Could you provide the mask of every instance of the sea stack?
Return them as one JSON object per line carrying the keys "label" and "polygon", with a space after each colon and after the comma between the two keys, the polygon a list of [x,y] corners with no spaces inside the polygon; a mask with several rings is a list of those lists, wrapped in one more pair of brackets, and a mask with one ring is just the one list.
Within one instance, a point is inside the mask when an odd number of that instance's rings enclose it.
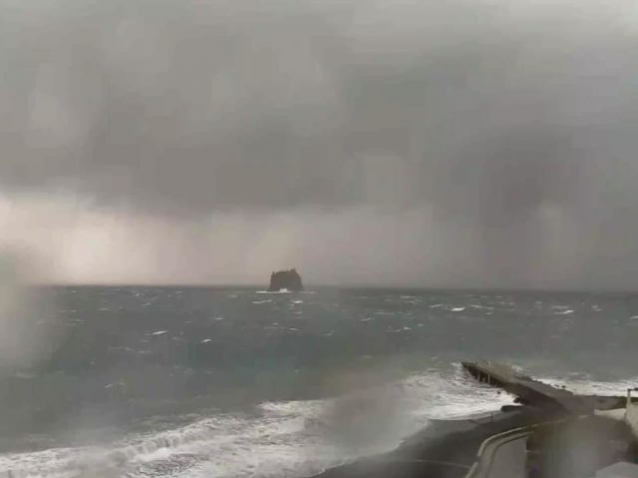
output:
{"label": "sea stack", "polygon": [[270,285],[267,291],[274,292],[283,290],[296,291],[303,291],[302,279],[298,272],[294,269],[275,272],[271,273]]}

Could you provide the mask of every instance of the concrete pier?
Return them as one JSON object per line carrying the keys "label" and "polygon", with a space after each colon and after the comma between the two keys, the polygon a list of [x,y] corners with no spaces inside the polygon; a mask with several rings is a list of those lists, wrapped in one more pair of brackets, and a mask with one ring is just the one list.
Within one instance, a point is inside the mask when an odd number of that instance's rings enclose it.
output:
{"label": "concrete pier", "polygon": [[480,361],[478,362],[462,362],[463,368],[479,381],[498,387],[516,396],[519,402],[523,404],[562,411],[574,415],[591,413],[595,410],[607,410],[624,406],[624,397],[604,397],[598,396],[576,395],[569,391],[546,384],[521,373],[509,366],[489,361]]}
{"label": "concrete pier", "polygon": [[[443,434],[433,433],[431,427],[408,438],[394,451],[358,460],[353,463],[325,470],[313,478],[521,478],[526,477],[528,436],[542,437],[540,448],[543,468],[553,470],[548,476],[555,478],[572,478],[577,475],[563,473],[563,463],[569,463],[572,449],[583,451],[579,438],[586,437],[588,442],[597,443],[593,449],[585,448],[585,455],[596,459],[590,468],[605,464],[618,457],[609,453],[595,455],[592,450],[606,448],[598,443],[627,443],[625,430],[616,428],[617,423],[594,416],[594,410],[608,410],[625,406],[628,397],[603,397],[576,395],[566,390],[554,387],[531,378],[506,365],[485,361],[483,362],[463,362],[463,368],[480,381],[500,388],[516,396],[523,406],[510,408],[485,419],[470,419],[448,424],[449,430]],[[557,440],[570,444],[565,449],[555,446],[556,438],[566,437],[571,440]],[[624,452],[621,458],[626,459],[629,455]]]}

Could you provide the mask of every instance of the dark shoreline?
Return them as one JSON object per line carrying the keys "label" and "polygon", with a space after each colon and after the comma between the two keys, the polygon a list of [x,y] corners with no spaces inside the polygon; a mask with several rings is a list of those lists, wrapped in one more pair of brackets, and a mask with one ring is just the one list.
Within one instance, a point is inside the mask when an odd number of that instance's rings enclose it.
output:
{"label": "dark shoreline", "polygon": [[[452,422],[438,422],[434,428],[428,427],[408,438],[395,450],[324,471],[313,478],[466,478],[491,469],[494,451],[485,454],[487,449],[498,450],[502,446],[515,440],[521,454],[515,472],[516,476],[526,476],[528,465],[544,470],[542,476],[560,477],[587,476],[599,469],[623,459],[636,460],[638,445],[625,420],[619,421],[596,416],[595,410],[623,409],[628,402],[626,397],[610,397],[578,395],[566,390],[553,387],[521,373],[506,365],[486,361],[476,362],[462,362],[463,369],[479,381],[502,389],[517,397],[515,401],[521,406],[503,406],[500,412],[486,417]],[[584,458],[579,459],[585,466],[574,466],[574,453],[581,453]],[[494,476],[511,476],[513,468],[501,469],[501,473]],[[611,451],[599,452],[604,443],[614,443]],[[528,454],[530,443],[537,443],[533,454]]]}
{"label": "dark shoreline", "polygon": [[395,450],[388,452],[360,459],[352,463],[327,469],[311,478],[395,478],[399,477],[440,478],[463,478],[475,462],[478,449],[485,440],[493,435],[517,428],[535,424],[549,422],[562,418],[564,414],[530,406],[520,406],[505,412],[497,412],[485,418],[445,421],[438,421],[404,440]]}

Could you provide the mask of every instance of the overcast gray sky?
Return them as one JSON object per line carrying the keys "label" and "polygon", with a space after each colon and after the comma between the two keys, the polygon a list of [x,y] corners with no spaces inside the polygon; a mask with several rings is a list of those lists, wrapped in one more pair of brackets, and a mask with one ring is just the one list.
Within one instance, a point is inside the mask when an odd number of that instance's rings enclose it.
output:
{"label": "overcast gray sky", "polygon": [[21,252],[42,280],[59,282],[194,283],[260,283],[275,269],[296,266],[313,283],[475,287],[630,288],[638,286],[638,157],[638,8],[625,0],[599,1],[475,0],[87,0],[0,0],[0,246]]}

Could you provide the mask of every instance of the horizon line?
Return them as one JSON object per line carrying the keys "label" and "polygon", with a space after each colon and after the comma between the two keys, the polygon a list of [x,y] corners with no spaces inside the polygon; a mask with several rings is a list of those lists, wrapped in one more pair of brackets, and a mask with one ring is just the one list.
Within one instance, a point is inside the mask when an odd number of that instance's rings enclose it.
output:
{"label": "horizon line", "polygon": [[[553,293],[605,293],[634,294],[638,293],[637,289],[583,287],[579,288],[551,288],[529,287],[499,287],[459,286],[431,285],[427,286],[403,284],[333,284],[309,283],[304,285],[305,290],[320,289],[348,289],[355,290],[359,289],[378,290],[413,290],[439,292],[520,292]],[[268,288],[268,284],[234,283],[121,283],[114,282],[110,283],[75,283],[71,282],[49,283],[31,283],[30,286],[64,288],[72,287],[85,288],[133,288],[137,287],[154,288],[197,288],[201,289],[210,288],[227,289],[231,288],[264,290]]]}

